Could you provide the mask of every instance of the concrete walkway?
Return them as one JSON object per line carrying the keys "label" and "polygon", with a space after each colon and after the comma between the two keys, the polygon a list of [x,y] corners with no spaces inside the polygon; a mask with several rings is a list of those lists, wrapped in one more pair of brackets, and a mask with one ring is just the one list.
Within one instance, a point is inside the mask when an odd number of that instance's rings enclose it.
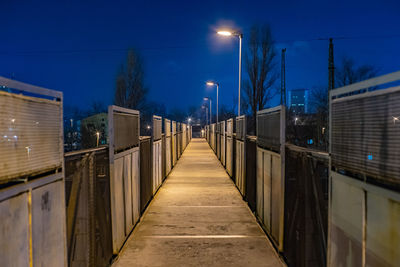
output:
{"label": "concrete walkway", "polygon": [[231,180],[218,160],[204,139],[193,139],[148,208],[141,221],[137,226],[125,245],[113,266],[123,267],[130,266],[285,266],[280,259]]}

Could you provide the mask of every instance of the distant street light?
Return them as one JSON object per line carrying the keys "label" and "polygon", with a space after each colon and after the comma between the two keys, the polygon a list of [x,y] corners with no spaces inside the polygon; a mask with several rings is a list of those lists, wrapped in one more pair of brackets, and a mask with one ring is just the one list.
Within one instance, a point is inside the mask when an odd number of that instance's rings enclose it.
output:
{"label": "distant street light", "polygon": [[209,81],[205,83],[209,86],[215,86],[217,87],[217,105],[216,120],[217,125],[218,123],[218,112],[219,108],[218,105],[219,103],[218,96],[219,98],[218,94],[219,95],[218,91],[219,93],[219,84],[216,82]]}
{"label": "distant street light", "polygon": [[189,125],[192,119],[189,117],[188,119],[188,123]]}
{"label": "distant street light", "polygon": [[222,30],[217,32],[217,34],[224,36],[229,36],[227,37],[233,36],[237,36],[239,39],[239,76],[238,103],[238,116],[240,116],[240,109],[241,91],[241,61],[242,55],[241,57],[242,51],[242,44],[243,34],[240,32],[235,32],[227,30]]}
{"label": "distant street light", "polygon": [[97,140],[97,148],[99,145],[99,141],[100,133],[98,132],[96,132]]}
{"label": "distant street light", "polygon": [[209,123],[211,126],[212,120],[212,107],[211,102],[212,102],[210,97],[204,97],[203,99],[206,101],[210,101],[210,118]]}

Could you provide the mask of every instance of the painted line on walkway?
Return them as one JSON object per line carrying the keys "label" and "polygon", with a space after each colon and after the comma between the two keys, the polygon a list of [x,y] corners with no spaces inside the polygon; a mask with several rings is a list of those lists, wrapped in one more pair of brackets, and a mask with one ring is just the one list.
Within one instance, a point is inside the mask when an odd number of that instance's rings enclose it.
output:
{"label": "painted line on walkway", "polygon": [[159,239],[221,239],[240,238],[261,238],[265,239],[268,238],[264,235],[253,236],[249,235],[160,235],[156,236],[142,236],[139,238]]}

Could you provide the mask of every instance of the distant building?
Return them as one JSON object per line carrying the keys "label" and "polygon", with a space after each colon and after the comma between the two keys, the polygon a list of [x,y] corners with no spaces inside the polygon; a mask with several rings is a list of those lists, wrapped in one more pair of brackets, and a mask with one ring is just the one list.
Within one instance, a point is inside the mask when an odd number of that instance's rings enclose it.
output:
{"label": "distant building", "polygon": [[290,90],[289,93],[288,106],[291,111],[296,114],[302,114],[309,113],[309,90],[305,89],[293,89],[295,90]]}
{"label": "distant building", "polygon": [[81,124],[82,148],[92,148],[97,146],[97,141],[99,146],[107,144],[108,122],[107,113],[100,113],[95,115],[82,119]]}

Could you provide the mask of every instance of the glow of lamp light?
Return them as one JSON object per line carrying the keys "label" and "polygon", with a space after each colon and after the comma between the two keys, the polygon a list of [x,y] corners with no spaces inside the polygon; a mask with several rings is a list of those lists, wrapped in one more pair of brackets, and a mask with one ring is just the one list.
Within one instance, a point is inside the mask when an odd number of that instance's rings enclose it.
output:
{"label": "glow of lamp light", "polygon": [[217,34],[224,36],[231,36],[232,34],[232,32],[228,31],[218,31]]}

